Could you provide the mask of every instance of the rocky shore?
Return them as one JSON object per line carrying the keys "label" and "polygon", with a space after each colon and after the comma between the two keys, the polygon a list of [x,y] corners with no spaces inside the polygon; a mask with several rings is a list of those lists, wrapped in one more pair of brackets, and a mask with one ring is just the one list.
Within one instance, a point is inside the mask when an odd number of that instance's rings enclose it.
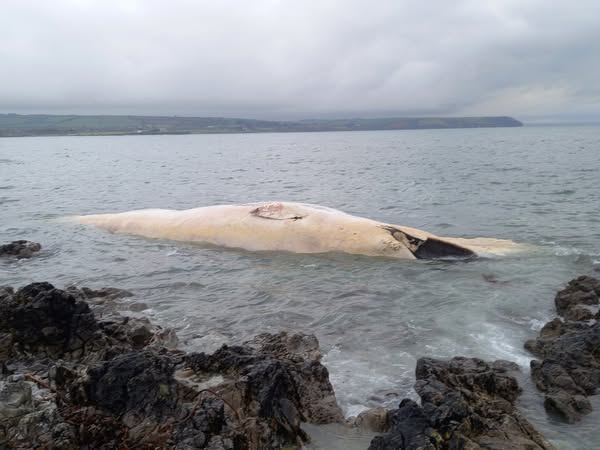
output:
{"label": "rocky shore", "polygon": [[524,346],[540,359],[531,361],[531,374],[536,385],[545,395],[544,405],[547,411],[570,423],[578,421],[582,416],[591,412],[592,407],[587,397],[594,394],[600,386],[600,312],[598,308],[600,301],[600,280],[585,275],[569,282],[566,288],[558,292],[555,298],[556,310],[560,317],[548,322],[542,329],[538,338],[527,341]]}
{"label": "rocky shore", "polygon": [[[457,357],[447,361],[422,358],[417,361],[415,389],[421,399],[421,406],[409,399],[402,400],[398,409],[388,412],[384,423],[389,432],[372,440],[370,450],[397,449],[413,450],[456,449],[554,449],[515,408],[514,402],[522,390],[512,374],[520,370],[516,364],[506,361],[496,361],[489,363],[473,358]],[[600,280],[587,276],[582,276],[569,282],[567,286],[556,294],[555,305],[559,316],[546,324],[540,332],[539,337],[526,342],[524,347],[541,359],[531,360],[531,376],[538,389],[545,393],[544,405],[548,413],[572,424],[593,410],[587,396],[595,394],[600,384]]]}
{"label": "rocky shore", "polygon": [[319,424],[343,421],[326,369],[320,362],[318,342],[313,335],[263,334],[241,346],[224,346],[212,354],[184,352],[176,349],[176,338],[172,332],[153,325],[147,320],[121,316],[107,307],[107,300],[130,294],[114,289],[57,289],[48,283],[34,283],[15,291],[9,287],[0,288],[0,445],[4,448],[162,448],[261,449],[303,445],[309,438],[300,426],[302,422]]}
{"label": "rocky shore", "polygon": [[554,448],[521,414],[515,407],[514,403],[521,391],[516,378],[510,374],[520,369],[515,363],[500,360],[488,363],[476,358],[455,357],[448,362],[429,358],[422,358],[417,361],[415,389],[421,398],[421,406],[409,399],[405,399],[400,403],[399,408],[388,413],[389,432],[382,436],[375,437],[371,443],[369,450],[403,449],[407,450],[468,449],[539,449],[548,450]]}
{"label": "rocky shore", "polygon": [[19,259],[24,258],[30,258],[35,253],[41,250],[41,245],[38,243],[25,240],[16,240],[18,241],[13,241],[7,244],[0,245],[0,257],[15,257]]}
{"label": "rocky shore", "polygon": [[[519,367],[510,361],[487,362],[475,358],[455,357],[447,361],[423,357],[417,361],[415,389],[422,402],[405,399],[392,411],[377,408],[363,413],[355,420],[347,423],[337,403],[327,370],[320,362],[321,355],[316,337],[304,334],[261,334],[239,345],[225,345],[213,353],[188,353],[179,349],[176,333],[153,324],[148,319],[123,315],[117,311],[122,298],[134,295],[122,289],[57,288],[43,281],[17,289],[0,286],[0,448],[157,448],[260,449],[305,448],[311,441],[301,424],[343,424],[382,433],[371,441],[370,449],[440,450],[445,449],[554,449],[514,406],[521,391],[516,377]],[[572,423],[592,410],[587,396],[594,394],[600,383],[600,331],[599,324],[600,281],[587,276],[575,279],[556,295],[555,303],[559,317],[544,325],[539,337],[524,344],[538,359],[531,361],[531,376],[544,395],[546,411]],[[26,241],[17,241],[1,247],[9,257],[26,257],[40,249]],[[144,309],[143,302],[130,305]]]}

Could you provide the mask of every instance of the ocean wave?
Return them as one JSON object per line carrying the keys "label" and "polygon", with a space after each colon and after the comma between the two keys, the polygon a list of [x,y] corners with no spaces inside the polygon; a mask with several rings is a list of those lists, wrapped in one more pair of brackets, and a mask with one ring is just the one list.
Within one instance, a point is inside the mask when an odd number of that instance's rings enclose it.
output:
{"label": "ocean wave", "polygon": [[575,245],[562,244],[558,242],[554,241],[542,241],[542,245],[550,249],[553,255],[558,256],[584,256],[595,257],[600,256],[600,250],[595,249],[589,250],[591,249],[582,248]]}

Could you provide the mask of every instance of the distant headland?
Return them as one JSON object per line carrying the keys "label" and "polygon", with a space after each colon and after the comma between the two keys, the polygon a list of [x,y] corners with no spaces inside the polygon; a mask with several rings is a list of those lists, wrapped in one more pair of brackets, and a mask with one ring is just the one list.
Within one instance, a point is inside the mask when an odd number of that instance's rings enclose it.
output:
{"label": "distant headland", "polygon": [[23,115],[11,114],[0,114],[0,137],[88,135],[135,135],[190,134],[247,133],[285,132],[313,132],[336,131],[433,129],[499,127],[519,127],[524,125],[519,121],[508,116],[488,117],[449,117],[389,118],[317,119],[286,121],[278,121],[232,118],[209,117],[151,116],[119,115],[49,115],[45,114]]}

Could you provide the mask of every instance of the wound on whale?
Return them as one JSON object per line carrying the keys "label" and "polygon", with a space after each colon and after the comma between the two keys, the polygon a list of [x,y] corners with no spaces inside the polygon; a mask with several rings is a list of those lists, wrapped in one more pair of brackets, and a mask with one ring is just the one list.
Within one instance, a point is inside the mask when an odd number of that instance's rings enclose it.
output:
{"label": "wound on whale", "polygon": [[394,227],[385,225],[381,227],[389,232],[397,240],[407,246],[407,247],[417,259],[431,259],[452,257],[459,258],[468,258],[476,256],[475,252],[461,246],[447,242],[431,237],[429,237],[424,240],[411,235]]}

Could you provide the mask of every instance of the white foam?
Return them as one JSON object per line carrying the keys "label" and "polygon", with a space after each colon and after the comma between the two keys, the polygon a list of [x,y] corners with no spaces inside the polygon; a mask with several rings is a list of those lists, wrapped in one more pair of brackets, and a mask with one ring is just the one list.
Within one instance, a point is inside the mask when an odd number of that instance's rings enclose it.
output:
{"label": "white foam", "polygon": [[482,333],[473,333],[469,335],[473,339],[478,342],[478,347],[482,349],[485,354],[484,359],[488,360],[501,359],[507,360],[515,362],[522,367],[529,367],[530,356],[524,352],[520,338],[516,337],[509,333],[509,330],[502,329],[494,324],[485,324],[487,330]]}
{"label": "white foam", "polygon": [[[590,253],[590,249],[584,249],[571,245],[567,245],[559,243],[555,241],[542,241],[543,244],[550,247],[553,254],[557,256],[575,256],[586,255],[594,257],[600,256],[600,255],[596,250]],[[594,263],[598,263],[599,261],[594,261]]]}
{"label": "white foam", "polygon": [[[366,409],[378,406],[396,407],[400,398],[413,397],[415,392],[411,393],[414,382],[414,357],[402,351],[392,356],[397,362],[384,367],[377,361],[368,360],[360,355],[345,352],[337,348],[333,348],[323,358],[322,362],[328,368],[330,375],[330,380],[334,388],[338,402],[344,415],[348,417],[356,416]],[[373,353],[377,353],[377,349],[373,349]],[[406,362],[402,362],[403,358]]]}
{"label": "white foam", "polygon": [[536,319],[532,319],[528,321],[528,322],[532,331],[539,331],[542,329],[546,322],[541,320]]}

